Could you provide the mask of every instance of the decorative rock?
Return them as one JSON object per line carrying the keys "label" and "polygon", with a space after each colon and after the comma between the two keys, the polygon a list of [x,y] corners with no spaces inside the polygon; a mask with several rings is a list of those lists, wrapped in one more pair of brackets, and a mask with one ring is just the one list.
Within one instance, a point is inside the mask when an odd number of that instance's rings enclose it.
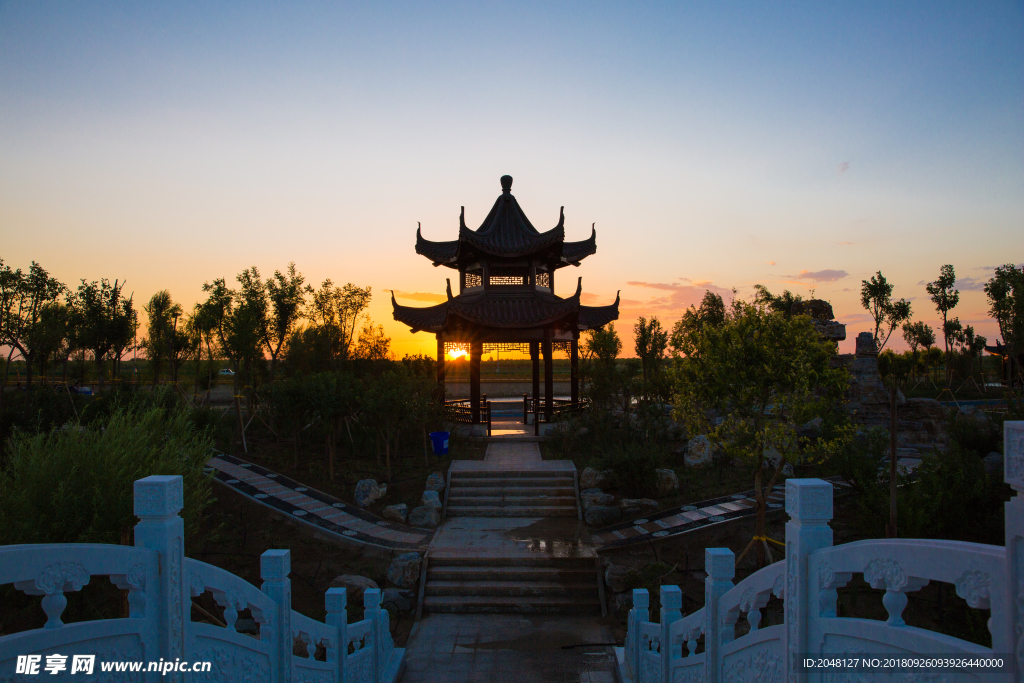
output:
{"label": "decorative rock", "polygon": [[628,611],[633,607],[632,594],[628,592],[625,592],[614,595],[613,610],[616,612],[624,612]]}
{"label": "decorative rock", "polygon": [[437,490],[427,490],[422,494],[421,501],[421,505],[426,506],[433,507],[440,511],[443,507]]}
{"label": "decorative rock", "polygon": [[991,421],[988,415],[982,410],[975,406],[966,405],[959,408],[957,414],[956,419],[959,421],[973,422],[977,427],[984,428],[988,427]]}
{"label": "decorative rock", "polygon": [[580,489],[602,488],[608,485],[608,480],[607,472],[598,470],[592,467],[586,467],[579,476],[579,485]]}
{"label": "decorative rock", "polygon": [[685,460],[686,465],[691,466],[701,466],[710,464],[712,461],[712,446],[709,439],[706,435],[700,435],[695,437],[688,442]]}
{"label": "decorative rock", "polygon": [[428,476],[426,482],[425,489],[429,491],[435,491],[439,492],[444,490],[445,486],[445,479],[443,473],[435,472]]}
{"label": "decorative rock", "polygon": [[656,469],[656,489],[659,495],[665,495],[679,489],[679,481],[678,477],[672,469]]}
{"label": "decorative rock", "polygon": [[627,516],[657,510],[659,506],[656,500],[643,498],[645,499],[621,499],[618,503],[622,511],[623,515]]}
{"label": "decorative rock", "polygon": [[348,601],[351,604],[362,604],[362,600],[363,594],[366,589],[374,589],[378,588],[378,584],[374,580],[358,575],[349,575],[347,574],[338,576],[331,582],[330,587],[341,587],[347,589]]}
{"label": "decorative rock", "polygon": [[595,505],[610,505],[614,500],[614,496],[603,492],[598,488],[589,488],[580,492],[580,496],[581,502],[585,508]]}
{"label": "decorative rock", "polygon": [[422,563],[422,559],[419,553],[411,552],[399,555],[391,562],[387,570],[386,574],[388,581],[402,588],[412,588],[418,583]]}
{"label": "decorative rock", "polygon": [[997,452],[990,452],[983,460],[984,469],[988,474],[1001,477],[1004,469],[1004,462],[1003,455]]}
{"label": "decorative rock", "polygon": [[407,504],[402,503],[385,507],[383,511],[383,518],[402,523],[406,523],[408,512]]}
{"label": "decorative rock", "polygon": [[626,578],[631,570],[629,567],[611,564],[606,568],[604,577],[606,587],[617,594],[627,590]]}
{"label": "decorative rock", "polygon": [[415,508],[409,512],[407,523],[412,526],[423,528],[437,528],[440,522],[440,509],[430,506],[421,506]]}
{"label": "decorative rock", "polygon": [[395,588],[387,588],[382,591],[381,598],[381,603],[382,607],[389,608],[393,605],[397,611],[402,612],[412,611],[416,595],[414,591],[410,590]]}
{"label": "decorative rock", "polygon": [[584,518],[587,524],[594,526],[606,526],[621,520],[622,513],[619,507],[615,506],[595,505],[591,505],[585,509]]}
{"label": "decorative rock", "polygon": [[360,507],[366,507],[386,495],[387,485],[383,484],[379,485],[375,480],[369,479],[365,479],[357,482],[354,495],[356,504]]}

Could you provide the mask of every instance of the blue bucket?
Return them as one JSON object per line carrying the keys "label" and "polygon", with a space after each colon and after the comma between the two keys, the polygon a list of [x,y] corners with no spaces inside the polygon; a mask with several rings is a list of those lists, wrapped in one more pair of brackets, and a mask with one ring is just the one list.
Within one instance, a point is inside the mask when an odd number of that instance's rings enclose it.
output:
{"label": "blue bucket", "polygon": [[448,450],[450,433],[446,431],[440,431],[436,432],[432,432],[428,435],[430,436],[434,453],[439,456],[448,454]]}

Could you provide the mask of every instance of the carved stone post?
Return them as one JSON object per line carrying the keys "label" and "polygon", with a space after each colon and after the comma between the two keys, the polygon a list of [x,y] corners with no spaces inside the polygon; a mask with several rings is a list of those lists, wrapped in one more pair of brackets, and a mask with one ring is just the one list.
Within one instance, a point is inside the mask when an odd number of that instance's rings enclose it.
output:
{"label": "carved stone post", "polygon": [[671,674],[672,660],[681,658],[681,646],[676,646],[671,643],[670,628],[672,623],[681,619],[682,594],[679,586],[663,585],[660,589],[660,626],[661,632],[660,641],[661,653],[662,681],[667,683],[671,681]]}
{"label": "carved stone post", "polygon": [[[347,627],[348,623],[347,610],[347,589],[342,587],[333,587],[328,589],[325,598],[326,614],[326,623],[337,629],[336,665],[334,669],[337,673],[339,683],[346,683],[346,669],[348,650]],[[331,653],[328,653],[328,661],[331,661]]]}
{"label": "carved stone post", "polygon": [[808,556],[811,552],[833,545],[833,533],[828,524],[833,515],[833,488],[831,483],[818,479],[789,479],[786,484],[786,510],[791,519],[786,525],[786,576],[784,621],[786,626],[784,640],[786,647],[785,669],[789,683],[807,680],[807,674],[798,672],[798,655],[808,652],[808,622],[813,611],[818,609],[817,593],[818,587],[817,581],[811,581],[808,575]]}
{"label": "carved stone post", "polygon": [[270,683],[290,683],[292,678],[292,661],[293,637],[290,624],[291,610],[290,562],[290,550],[267,550],[261,556],[260,560],[262,584],[261,590],[277,604],[277,611],[273,616],[273,641],[270,645],[272,676],[276,674]]}
{"label": "carved stone post", "polygon": [[[141,519],[135,527],[134,539],[136,547],[158,551],[161,571],[156,579],[159,583],[158,624],[159,657],[173,662],[176,658],[185,658],[185,622],[191,620],[191,597],[185,586],[183,574],[184,553],[183,542],[184,533],[183,520],[178,514],[183,507],[183,480],[181,476],[160,476],[148,476],[134,482],[134,514]],[[182,681],[182,673],[173,671],[167,680]]]}
{"label": "carved stone post", "polygon": [[735,575],[735,554],[727,548],[707,548],[705,552],[705,570],[708,575],[705,579],[705,627],[704,631],[705,641],[705,680],[709,683],[717,683],[720,679],[720,660],[719,647],[721,640],[719,617],[719,598],[734,586],[732,580]]}
{"label": "carved stone post", "polygon": [[625,655],[633,676],[633,681],[639,681],[640,661],[639,638],[640,624],[649,620],[649,593],[647,589],[634,589],[632,593],[633,606],[628,615],[626,650]]}
{"label": "carved stone post", "polygon": [[1006,421],[1004,425],[1004,480],[1013,488],[1015,495],[1005,504],[1006,596],[1006,623],[993,630],[993,650],[999,652],[1012,652],[1016,661],[1015,682],[1024,682],[1024,421]]}
{"label": "carved stone post", "polygon": [[381,661],[381,642],[379,625],[381,617],[381,593],[380,588],[366,589],[363,596],[364,604],[364,619],[371,620],[371,627],[373,670],[372,680],[376,683],[380,681],[382,669],[387,662]]}

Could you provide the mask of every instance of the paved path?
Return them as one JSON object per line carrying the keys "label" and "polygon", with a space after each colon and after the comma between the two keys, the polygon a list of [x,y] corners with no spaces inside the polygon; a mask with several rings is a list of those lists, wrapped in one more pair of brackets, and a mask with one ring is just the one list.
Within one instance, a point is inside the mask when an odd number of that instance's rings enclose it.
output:
{"label": "paved path", "polygon": [[411,527],[382,519],[360,508],[259,466],[225,454],[219,454],[207,463],[208,471],[212,472],[216,481],[232,489],[255,502],[289,515],[295,520],[342,541],[352,541],[393,550],[424,552],[433,537],[433,531]]}

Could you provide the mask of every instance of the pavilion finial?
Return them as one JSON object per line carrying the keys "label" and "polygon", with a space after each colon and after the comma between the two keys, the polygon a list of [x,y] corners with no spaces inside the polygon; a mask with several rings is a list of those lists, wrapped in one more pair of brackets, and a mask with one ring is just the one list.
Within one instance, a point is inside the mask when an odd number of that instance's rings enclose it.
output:
{"label": "pavilion finial", "polygon": [[578,283],[576,292],[573,296],[579,298],[582,292],[582,276],[578,277]]}
{"label": "pavilion finial", "polygon": [[500,181],[503,193],[507,194],[510,193],[511,188],[513,180],[512,176],[508,175],[503,175],[500,179]]}
{"label": "pavilion finial", "polygon": [[446,290],[447,296],[448,301],[451,301],[453,299],[453,295],[450,280],[450,278],[446,278],[447,288]]}

